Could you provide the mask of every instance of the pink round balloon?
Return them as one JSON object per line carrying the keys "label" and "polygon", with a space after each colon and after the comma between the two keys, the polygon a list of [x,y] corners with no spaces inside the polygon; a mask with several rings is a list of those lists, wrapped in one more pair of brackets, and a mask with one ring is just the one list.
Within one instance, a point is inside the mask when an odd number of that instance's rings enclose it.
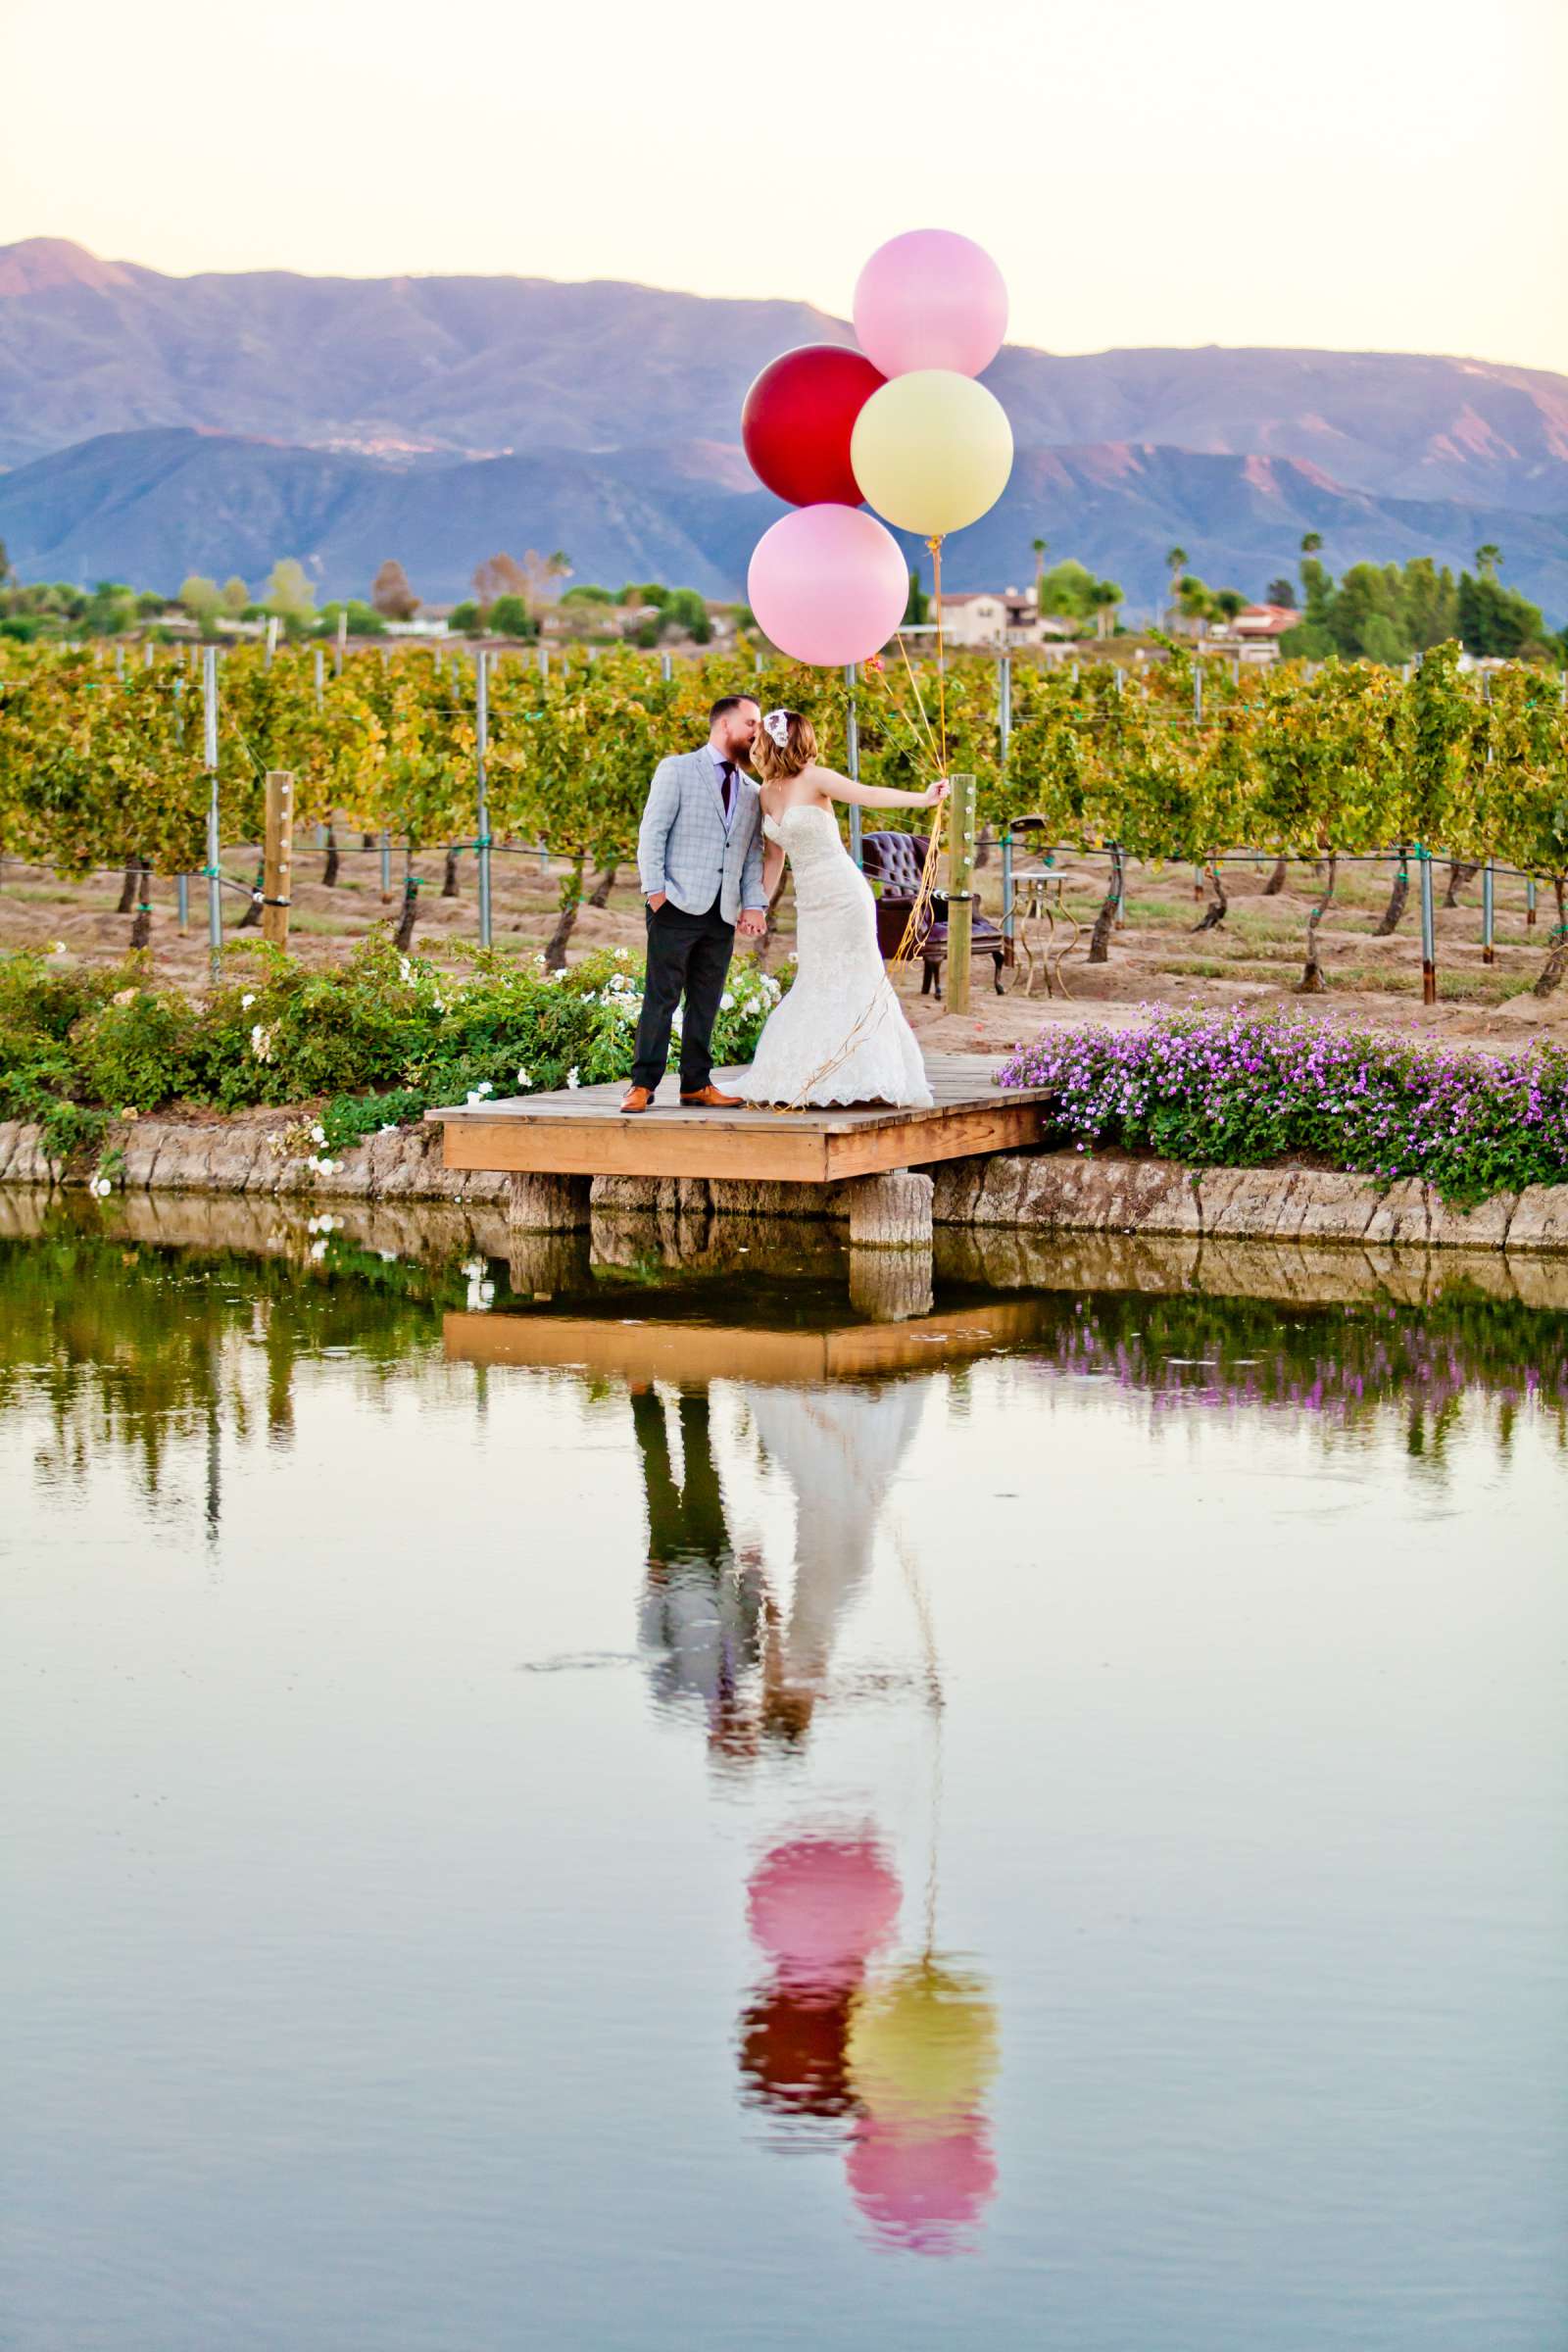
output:
{"label": "pink round balloon", "polygon": [[879,247],[862,269],[855,293],[854,319],[861,350],[889,377],[919,369],[945,369],[971,376],[979,374],[999,352],[1007,326],[1008,303],[1005,285],[998,267],[982,247],[955,231],[928,229],[907,232]]}
{"label": "pink round balloon", "polygon": [[763,632],[780,651],[805,663],[831,667],[862,661],[880,650],[897,631],[907,602],[908,575],[905,558],[889,530],[867,512],[839,505],[816,505],[786,514],[763,535],[753,555],[748,577],[748,600]]}
{"label": "pink round balloon", "polygon": [[882,2237],[919,2252],[952,2251],[957,2234],[974,2223],[996,2189],[998,2171],[983,2120],[970,2118],[960,2131],[936,2137],[918,2137],[868,2122],[852,2137],[846,2159],[848,2183],[857,2205]]}
{"label": "pink round balloon", "polygon": [[771,1956],[782,1978],[796,1984],[842,1985],[858,1979],[871,1953],[893,1933],[901,1903],[901,1885],[873,1839],[806,1836],[776,1847],[758,1865],[749,1886],[748,1918],[753,1937]]}

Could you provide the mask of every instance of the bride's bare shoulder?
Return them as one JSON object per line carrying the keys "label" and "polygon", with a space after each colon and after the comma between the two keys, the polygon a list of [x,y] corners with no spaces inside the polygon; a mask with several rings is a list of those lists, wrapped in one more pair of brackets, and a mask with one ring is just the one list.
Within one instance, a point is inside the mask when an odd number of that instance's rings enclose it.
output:
{"label": "bride's bare shoulder", "polygon": [[799,804],[831,809],[836,787],[845,781],[837,772],[819,762],[813,762],[801,772],[798,782],[800,787]]}

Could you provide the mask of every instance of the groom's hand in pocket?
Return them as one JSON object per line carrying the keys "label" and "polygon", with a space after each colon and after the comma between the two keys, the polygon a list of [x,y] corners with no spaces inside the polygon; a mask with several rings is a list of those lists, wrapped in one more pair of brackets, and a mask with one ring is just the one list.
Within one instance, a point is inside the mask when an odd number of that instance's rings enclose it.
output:
{"label": "groom's hand in pocket", "polygon": [[662,891],[650,895],[647,901],[648,909],[650,913],[656,914],[662,908],[666,902],[666,894]]}

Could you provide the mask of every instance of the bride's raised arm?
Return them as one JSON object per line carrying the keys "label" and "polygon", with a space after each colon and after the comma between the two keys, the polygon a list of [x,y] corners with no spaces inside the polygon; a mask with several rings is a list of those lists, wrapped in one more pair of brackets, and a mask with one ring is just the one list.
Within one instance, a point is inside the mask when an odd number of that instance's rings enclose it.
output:
{"label": "bride's raised arm", "polygon": [[949,797],[951,787],[946,779],[940,779],[922,792],[906,792],[868,785],[818,765],[811,779],[833,801],[874,808],[932,807]]}

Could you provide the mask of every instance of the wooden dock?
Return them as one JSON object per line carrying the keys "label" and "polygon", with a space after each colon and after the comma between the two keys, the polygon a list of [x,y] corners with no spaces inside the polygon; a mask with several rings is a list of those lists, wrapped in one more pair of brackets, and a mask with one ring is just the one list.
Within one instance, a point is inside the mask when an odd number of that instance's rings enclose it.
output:
{"label": "wooden dock", "polygon": [[[787,1110],[763,1107],[719,1111],[682,1108],[674,1077],[666,1078],[653,1110],[629,1117],[620,1112],[624,1083],[564,1090],[426,1112],[443,1130],[444,1164],[449,1168],[561,1176],[683,1177],[825,1185],[1026,1146],[1039,1140],[1042,1091],[996,1088],[1000,1057],[941,1054],[927,1057],[927,1074],[936,1102],[930,1109],[849,1108]],[[713,1077],[725,1092],[746,1073],[720,1070]]]}

